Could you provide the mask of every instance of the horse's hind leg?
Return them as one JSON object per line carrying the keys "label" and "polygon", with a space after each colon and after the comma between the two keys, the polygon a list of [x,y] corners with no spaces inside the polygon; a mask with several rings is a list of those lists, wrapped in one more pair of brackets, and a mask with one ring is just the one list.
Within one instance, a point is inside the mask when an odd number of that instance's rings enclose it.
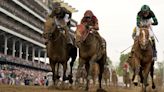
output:
{"label": "horse's hind leg", "polygon": [[59,69],[60,65],[61,64],[57,63],[57,73],[56,78],[59,79],[60,78],[59,73]]}
{"label": "horse's hind leg", "polygon": [[150,73],[152,80],[152,88],[155,89],[154,76],[153,78],[154,72],[154,60],[153,63],[151,65]]}

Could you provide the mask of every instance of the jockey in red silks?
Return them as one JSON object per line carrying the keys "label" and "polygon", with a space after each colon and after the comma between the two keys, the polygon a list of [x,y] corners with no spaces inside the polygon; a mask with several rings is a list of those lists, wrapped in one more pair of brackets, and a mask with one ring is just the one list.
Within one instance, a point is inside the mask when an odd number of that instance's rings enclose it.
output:
{"label": "jockey in red silks", "polygon": [[88,30],[89,29],[91,31],[98,31],[99,30],[98,21],[97,17],[95,16],[91,10],[87,10],[84,14],[84,16],[81,21],[81,24],[84,24]]}
{"label": "jockey in red silks", "polygon": [[123,65],[123,69],[127,72],[129,72],[129,67],[128,63],[124,63]]}
{"label": "jockey in red silks", "polygon": [[95,16],[91,10],[86,10],[82,19],[81,20],[81,24],[84,24],[86,27],[90,32],[91,33],[95,33],[97,37],[98,35],[98,38],[101,38],[99,39],[101,44],[103,48],[103,52],[107,51],[106,50],[106,43],[105,39],[100,36],[98,32],[99,28],[98,20],[96,16]]}

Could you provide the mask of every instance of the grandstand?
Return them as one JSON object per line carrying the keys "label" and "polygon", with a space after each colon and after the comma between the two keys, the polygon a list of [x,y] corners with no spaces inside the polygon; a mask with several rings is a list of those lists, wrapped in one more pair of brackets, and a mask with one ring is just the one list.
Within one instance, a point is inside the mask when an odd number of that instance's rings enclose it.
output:
{"label": "grandstand", "polygon": [[[45,49],[44,40],[42,37],[43,30],[45,19],[49,12],[51,12],[51,6],[52,2],[60,2],[61,4],[72,12],[76,12],[75,8],[73,8],[69,5],[60,0],[53,0],[55,1],[47,0],[2,0],[0,4],[0,25],[0,43],[1,63],[5,61],[6,62],[10,62],[10,64],[15,64],[26,65],[30,66],[34,68],[39,68],[49,70],[49,66],[46,62],[47,55]],[[72,18],[72,23],[77,24],[73,19]],[[36,58],[38,59],[36,61],[35,57]]]}
{"label": "grandstand", "polygon": [[[47,16],[51,11],[51,4],[54,2],[59,2],[70,11],[73,13],[78,11],[76,9],[64,2],[60,0],[9,0],[1,0],[0,7],[0,70],[8,69],[15,70],[20,70],[28,72],[29,73],[28,71],[34,70],[32,71],[37,71],[41,74],[40,72],[47,72],[51,71],[51,69],[48,62],[47,61],[47,54],[45,48],[44,41],[45,41],[42,36],[43,31],[44,29],[44,25],[45,19]],[[77,23],[75,20],[71,19],[71,23],[74,27]],[[37,76],[37,72],[35,75]],[[4,73],[2,72],[0,72],[0,73]]]}

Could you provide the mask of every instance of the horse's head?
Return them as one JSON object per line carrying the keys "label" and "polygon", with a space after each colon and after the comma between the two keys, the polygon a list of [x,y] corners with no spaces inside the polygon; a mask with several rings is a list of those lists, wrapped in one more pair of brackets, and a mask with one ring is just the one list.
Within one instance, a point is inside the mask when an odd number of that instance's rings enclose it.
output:
{"label": "horse's head", "polygon": [[77,25],[75,35],[75,40],[78,47],[83,40],[83,36],[86,30],[87,30],[85,25],[81,24],[79,25]]}
{"label": "horse's head", "polygon": [[[62,27],[59,28],[57,25],[56,20],[55,18],[48,18],[45,23],[44,27],[45,29],[44,30],[43,37],[46,39],[52,40],[53,38],[53,40],[59,38],[62,32],[63,33],[64,32]],[[62,31],[61,32],[61,30],[62,30]]]}
{"label": "horse's head", "polygon": [[138,40],[139,41],[139,45],[142,50],[146,50],[149,44],[149,32],[148,28],[140,28],[140,32]]}

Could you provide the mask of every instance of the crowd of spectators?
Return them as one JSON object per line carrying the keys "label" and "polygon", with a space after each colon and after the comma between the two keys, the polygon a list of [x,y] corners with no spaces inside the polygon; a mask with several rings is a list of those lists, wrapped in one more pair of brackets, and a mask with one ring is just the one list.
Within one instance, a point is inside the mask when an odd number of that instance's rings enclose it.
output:
{"label": "crowd of spectators", "polygon": [[[21,58],[15,57],[9,55],[5,55],[1,53],[0,54],[0,84],[20,85],[44,85],[46,80],[46,72],[42,71],[45,70],[46,70],[50,71],[51,69],[49,65],[47,64],[29,61],[26,60]],[[39,19],[34,16],[31,16],[31,14],[23,9],[24,8],[21,8],[12,1],[8,0],[2,0],[0,4],[0,7],[4,8],[6,10],[16,16],[32,25],[41,30],[43,30],[44,29],[43,22]],[[0,16],[0,25],[2,25],[5,27],[22,34],[33,39],[42,43],[44,43],[44,39],[41,36],[41,34],[35,33],[35,31],[34,30],[27,27],[25,27],[25,25],[20,23],[6,15],[1,13]],[[46,17],[47,12],[40,6],[33,0],[20,0],[18,1],[24,4],[29,8],[44,18]],[[37,68],[37,70],[28,68],[26,67],[10,65],[7,64],[5,65],[1,63],[2,61],[13,63],[20,65],[28,66],[32,67]]]}
{"label": "crowd of spectators", "polygon": [[46,85],[47,81],[47,78],[44,76],[46,76],[47,72],[36,70],[31,69],[23,67],[14,66],[8,65],[0,65],[0,84],[13,85]]}

